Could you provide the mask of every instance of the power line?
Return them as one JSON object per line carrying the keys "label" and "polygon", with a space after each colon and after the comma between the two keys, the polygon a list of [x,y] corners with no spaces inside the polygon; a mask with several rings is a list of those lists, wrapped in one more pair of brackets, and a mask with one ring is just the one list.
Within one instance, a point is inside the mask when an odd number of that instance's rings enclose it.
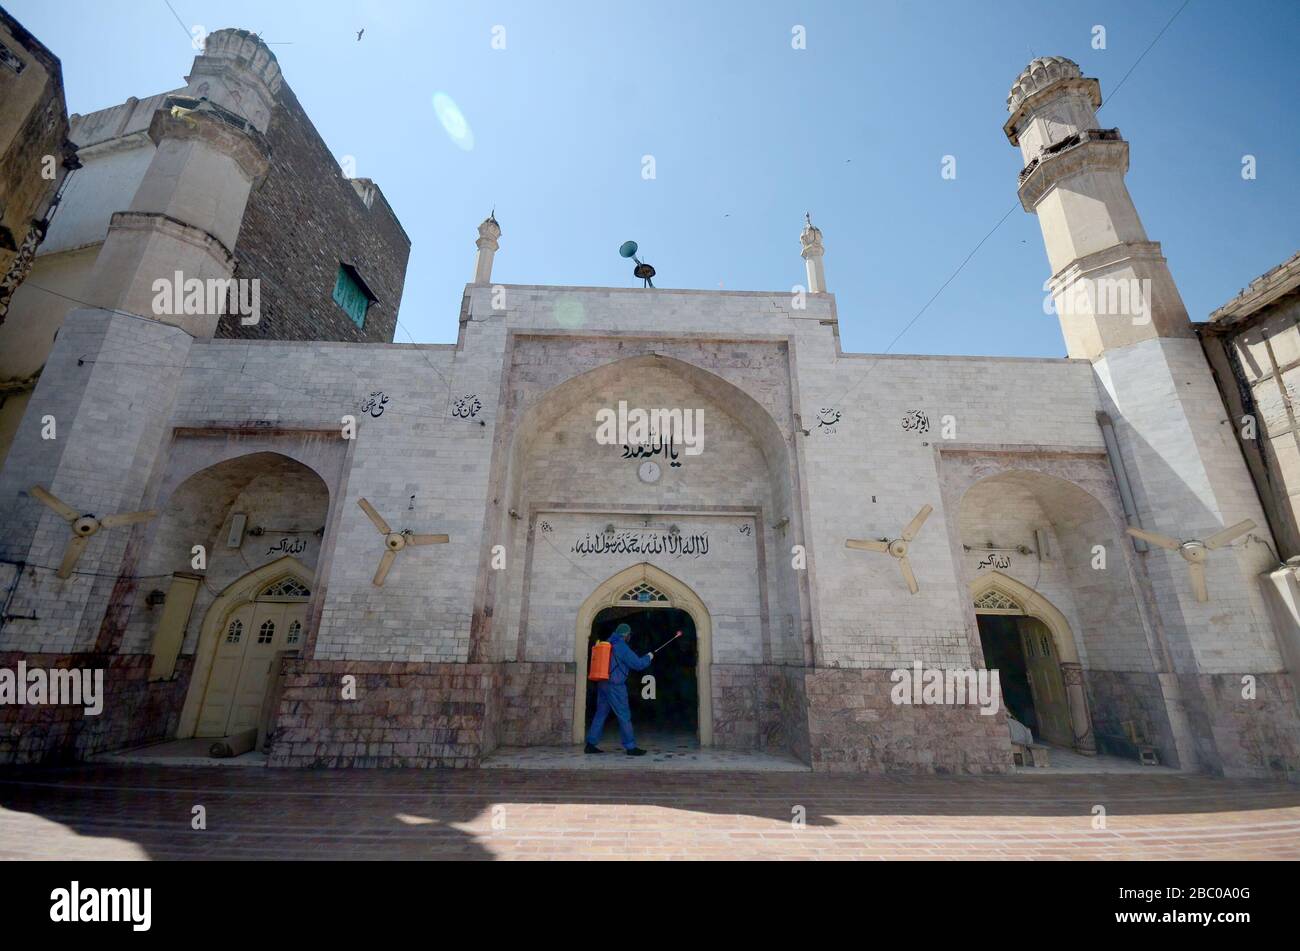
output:
{"label": "power line", "polygon": [[178,23],[182,28],[187,38],[192,42],[193,36],[189,27],[187,27],[172,5],[168,0],[164,0],[164,2]]}
{"label": "power line", "polygon": [[[1018,201],[992,227],[966,256],[953,272],[893,339],[881,354],[870,364],[850,387],[833,402],[838,403],[850,394],[866,377],[879,361],[879,357],[888,354],[894,346],[919,319],[944,290],[964,269],[977,252],[1019,206]],[[1108,104],[1141,62],[1181,13],[1192,0],[1184,0],[1183,4],[1174,13],[1139,56],[1110,93],[1103,104]]]}

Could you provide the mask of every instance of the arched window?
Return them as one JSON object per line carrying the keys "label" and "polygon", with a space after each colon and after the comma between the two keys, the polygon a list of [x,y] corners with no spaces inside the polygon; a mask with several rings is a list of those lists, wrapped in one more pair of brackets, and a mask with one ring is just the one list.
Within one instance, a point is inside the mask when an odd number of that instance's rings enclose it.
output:
{"label": "arched window", "polygon": [[669,599],[666,595],[650,584],[643,582],[633,587],[620,596],[619,601],[624,602],[649,603],[668,603]]}
{"label": "arched window", "polygon": [[266,620],[260,627],[257,640],[257,644],[267,644],[272,643],[275,631],[275,623],[270,620]]}
{"label": "arched window", "polygon": [[308,588],[293,577],[286,577],[264,588],[258,596],[258,599],[304,599],[310,597],[311,592]]}
{"label": "arched window", "polygon": [[229,625],[226,638],[226,643],[237,643],[241,640],[243,629],[243,625],[242,621],[238,619],[233,619]]}
{"label": "arched window", "polygon": [[1024,614],[1024,609],[1020,604],[1008,595],[995,588],[991,588],[976,598],[974,603],[977,611]]}

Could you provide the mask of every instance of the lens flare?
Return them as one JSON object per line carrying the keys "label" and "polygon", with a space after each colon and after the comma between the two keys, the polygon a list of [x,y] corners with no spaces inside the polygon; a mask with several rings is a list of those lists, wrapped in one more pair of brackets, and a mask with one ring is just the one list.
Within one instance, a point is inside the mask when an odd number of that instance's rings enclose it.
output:
{"label": "lens flare", "polygon": [[472,131],[462,112],[451,97],[442,92],[434,94],[432,101],[437,118],[453,143],[463,150],[468,151],[473,149],[474,139]]}
{"label": "lens flare", "polygon": [[572,297],[562,297],[553,305],[553,316],[556,323],[560,326],[567,329],[575,329],[580,328],[586,323],[585,309],[581,301]]}

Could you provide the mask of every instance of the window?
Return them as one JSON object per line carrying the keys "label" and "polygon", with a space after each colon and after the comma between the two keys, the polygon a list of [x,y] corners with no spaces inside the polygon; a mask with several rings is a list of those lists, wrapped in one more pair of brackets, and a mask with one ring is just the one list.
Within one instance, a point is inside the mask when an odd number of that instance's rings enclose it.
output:
{"label": "window", "polygon": [[295,644],[299,642],[301,630],[301,624],[298,620],[294,620],[289,626],[287,638],[287,643],[291,644]]}
{"label": "window", "polygon": [[241,639],[243,628],[242,620],[234,619],[229,626],[226,639],[226,643],[238,643]]}
{"label": "window", "polygon": [[275,630],[275,625],[273,621],[268,620],[263,623],[260,628],[257,640],[257,644],[268,644],[273,642]]}
{"label": "window", "polygon": [[305,598],[310,596],[310,591],[302,584],[290,576],[270,585],[261,592],[258,599],[267,598]]}
{"label": "window", "polygon": [[358,327],[363,327],[369,305],[376,299],[361,279],[355,268],[344,263],[339,266],[332,298],[349,316]]}
{"label": "window", "polygon": [[649,584],[642,582],[624,593],[619,600],[623,601],[650,602],[669,602],[668,597]]}
{"label": "window", "polygon": [[1021,606],[1014,600],[997,589],[990,589],[975,600],[975,606],[977,610],[1016,612],[1023,613]]}

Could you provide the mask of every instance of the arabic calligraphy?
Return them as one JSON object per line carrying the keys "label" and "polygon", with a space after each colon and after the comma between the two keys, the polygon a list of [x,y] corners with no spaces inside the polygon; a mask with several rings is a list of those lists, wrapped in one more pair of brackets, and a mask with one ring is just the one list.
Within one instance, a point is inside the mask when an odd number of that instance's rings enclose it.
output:
{"label": "arabic calligraphy", "polygon": [[1000,555],[996,553],[991,553],[977,564],[977,570],[981,570],[985,568],[1005,569],[1010,567],[1011,561],[1009,555]]}
{"label": "arabic calligraphy", "polygon": [[586,534],[575,541],[571,549],[573,553],[580,555],[597,554],[640,554],[651,555],[662,554],[676,557],[689,556],[697,558],[709,552],[709,535],[707,531],[689,536],[667,532],[622,531],[606,533]]}
{"label": "arabic calligraphy", "polygon": [[381,391],[375,391],[370,394],[368,399],[362,404],[362,412],[368,412],[373,418],[377,418],[383,414],[386,405],[389,401],[389,397]]}
{"label": "arabic calligraphy", "polygon": [[915,431],[920,434],[928,433],[930,426],[930,422],[927,415],[922,410],[911,410],[905,415],[902,421],[902,429],[905,431]]}
{"label": "arabic calligraphy", "polygon": [[630,444],[624,444],[622,459],[635,459],[648,458],[658,455],[670,460],[670,467],[680,468],[682,464],[678,461],[678,454],[675,437],[670,437],[667,442],[652,430],[650,434],[650,440],[647,444],[634,446]]}
{"label": "arabic calligraphy", "polygon": [[549,522],[545,520],[542,520],[539,525],[540,530],[544,533],[551,533],[553,529]]}
{"label": "arabic calligraphy", "polygon": [[748,523],[744,523],[739,526],[739,530],[740,534],[748,536],[752,534],[752,525]]}
{"label": "arabic calligraphy", "polygon": [[301,539],[290,540],[289,538],[281,538],[276,545],[269,547],[266,554],[269,555],[278,553],[294,555],[302,553],[306,547],[306,542]]}
{"label": "arabic calligraphy", "polygon": [[459,398],[454,401],[452,415],[465,419],[469,419],[477,416],[483,405],[474,393]]}
{"label": "arabic calligraphy", "polygon": [[836,430],[835,427],[841,418],[841,413],[837,410],[833,408],[823,408],[819,410],[817,428],[819,432],[823,432],[827,434],[834,434]]}

